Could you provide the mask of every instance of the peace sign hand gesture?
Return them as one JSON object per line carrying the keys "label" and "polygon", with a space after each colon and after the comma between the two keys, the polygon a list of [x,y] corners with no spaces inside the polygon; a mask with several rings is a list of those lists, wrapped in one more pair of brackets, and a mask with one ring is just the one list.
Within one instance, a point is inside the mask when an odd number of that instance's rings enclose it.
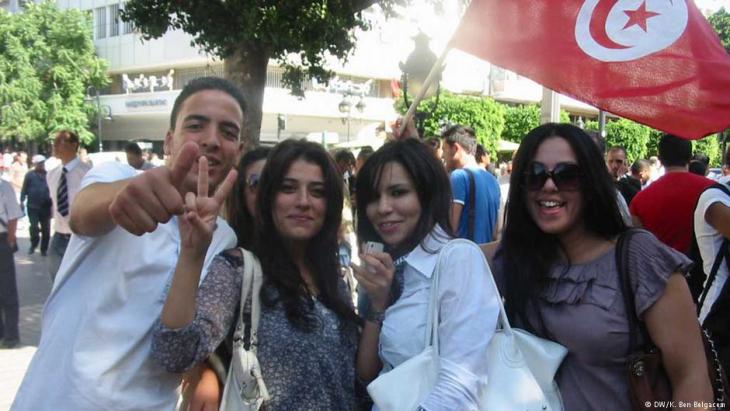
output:
{"label": "peace sign hand gesture", "polygon": [[232,168],[212,197],[208,196],[209,187],[208,182],[208,162],[206,158],[201,156],[198,161],[197,195],[188,191],[185,196],[185,211],[179,220],[179,227],[183,251],[197,257],[203,257],[206,253],[216,227],[216,219],[225,200],[231,191],[237,176],[237,171]]}

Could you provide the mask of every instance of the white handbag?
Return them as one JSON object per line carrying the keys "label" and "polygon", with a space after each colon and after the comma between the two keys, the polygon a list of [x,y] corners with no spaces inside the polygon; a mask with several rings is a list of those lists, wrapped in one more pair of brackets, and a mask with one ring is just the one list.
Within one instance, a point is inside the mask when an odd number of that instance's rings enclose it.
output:
{"label": "white handbag", "polygon": [[[554,381],[554,376],[567,352],[566,348],[557,343],[537,337],[523,330],[511,328],[502,301],[498,297],[500,310],[497,330],[489,344],[487,353],[488,379],[485,388],[479,395],[478,410],[501,411],[519,410],[524,411],[561,411],[563,407],[559,392]],[[440,367],[438,333],[439,304],[438,299],[438,287],[440,272],[450,267],[443,267],[442,257],[446,249],[457,245],[477,247],[473,242],[460,239],[450,240],[440,251],[431,286],[426,330],[425,349],[419,354],[402,363],[392,370],[381,375],[368,385],[367,389],[379,411],[403,411],[414,410],[433,390]],[[498,290],[490,273],[490,279],[495,290]]]}
{"label": "white handbag", "polygon": [[[240,309],[238,322],[234,335],[231,363],[228,371],[220,409],[222,411],[257,411],[265,401],[269,399],[269,395],[262,377],[260,366],[256,356],[258,323],[260,316],[260,306],[259,293],[262,282],[262,274],[259,261],[250,251],[240,248],[243,256],[244,271],[240,303]],[[249,350],[245,350],[244,343],[245,327],[243,319],[245,303],[250,293],[251,297],[251,315],[250,346]]]}

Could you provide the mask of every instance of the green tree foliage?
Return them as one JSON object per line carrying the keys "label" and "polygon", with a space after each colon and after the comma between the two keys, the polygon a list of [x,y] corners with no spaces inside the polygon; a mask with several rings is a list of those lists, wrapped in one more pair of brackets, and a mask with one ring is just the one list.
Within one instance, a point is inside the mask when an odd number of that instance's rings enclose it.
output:
{"label": "green tree foliage", "polygon": [[[526,134],[534,128],[540,125],[541,110],[539,104],[530,104],[526,105],[505,105],[505,126],[502,135],[502,139],[518,143],[520,143]],[[560,116],[560,121],[564,123],[570,122],[570,118],[567,111],[561,109]]]}
{"label": "green tree foliage", "polygon": [[617,145],[623,146],[626,150],[629,163],[633,163],[636,159],[646,158],[647,148],[652,129],[648,127],[627,119],[622,118],[617,120],[607,121],[606,128],[607,135],[606,140],[606,145],[607,149]]}
{"label": "green tree foliage", "polygon": [[723,7],[709,17],[708,20],[715,30],[720,38],[722,44],[729,53],[730,51],[730,14]]}
{"label": "green tree foliage", "polygon": [[708,156],[710,160],[710,164],[713,166],[718,166],[722,164],[722,160],[721,145],[717,135],[715,134],[706,137],[702,139],[692,141],[693,150],[693,154],[704,154]]}
{"label": "green tree foliage", "polygon": [[[489,97],[481,97],[458,95],[445,91],[440,94],[437,106],[435,96],[423,101],[419,106],[419,110],[429,114],[425,121],[425,136],[440,135],[442,125],[447,122],[460,124],[472,127],[476,132],[478,142],[485,146],[490,152],[495,153],[505,125],[505,106]],[[405,113],[408,107],[404,104],[403,99],[399,99],[396,103],[397,112]]]}
{"label": "green tree foliage", "polygon": [[540,107],[536,104],[527,105],[507,106],[505,112],[505,126],[502,134],[502,138],[509,141],[520,143],[524,137],[526,133],[536,127],[540,124]]}
{"label": "green tree foliage", "polygon": [[96,57],[92,36],[92,25],[90,16],[79,10],[59,10],[51,0],[38,4],[27,2],[23,13],[11,14],[0,8],[0,139],[16,138],[22,141],[47,139],[52,132],[61,128],[75,129],[85,143],[95,138],[89,130],[89,121],[95,114],[95,107],[84,102],[87,86],[92,85],[98,88],[108,84],[105,62]]}
{"label": "green tree foliage", "polygon": [[[131,0],[125,4],[123,19],[131,21],[149,38],[159,38],[169,29],[180,29],[192,35],[194,44],[214,55],[224,59],[225,76],[241,88],[249,106],[247,115],[245,139],[254,144],[259,138],[267,65],[271,57],[285,68],[284,80],[296,95],[302,95],[301,82],[310,77],[323,83],[333,74],[323,66],[328,55],[344,61],[355,45],[354,29],[368,30],[369,26],[361,11],[373,4],[376,0],[339,0],[325,1],[303,0],[275,1],[234,0],[220,1]],[[394,5],[405,0],[380,0],[376,1],[387,14],[392,14]]]}

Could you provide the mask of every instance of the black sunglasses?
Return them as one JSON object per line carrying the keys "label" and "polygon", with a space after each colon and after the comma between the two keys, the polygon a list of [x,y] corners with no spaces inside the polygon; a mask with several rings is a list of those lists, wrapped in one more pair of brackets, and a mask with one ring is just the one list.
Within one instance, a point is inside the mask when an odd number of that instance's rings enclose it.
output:
{"label": "black sunglasses", "polygon": [[247,185],[249,189],[253,189],[257,187],[259,183],[260,178],[260,174],[251,174],[248,178],[246,182]]}
{"label": "black sunglasses", "polygon": [[577,164],[571,163],[558,163],[552,171],[548,171],[544,164],[537,162],[533,162],[526,173],[526,185],[528,190],[533,191],[537,191],[541,190],[548,178],[551,178],[556,187],[561,191],[574,191],[580,189],[580,168]]}

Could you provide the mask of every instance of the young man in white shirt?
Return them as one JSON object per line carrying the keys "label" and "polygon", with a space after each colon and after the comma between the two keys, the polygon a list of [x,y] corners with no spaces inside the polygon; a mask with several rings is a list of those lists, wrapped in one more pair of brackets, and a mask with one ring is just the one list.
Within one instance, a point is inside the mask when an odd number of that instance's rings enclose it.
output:
{"label": "young man in white shirt", "polygon": [[[165,152],[171,156],[170,164],[140,173],[126,165],[110,162],[93,169],[85,178],[71,214],[70,224],[74,234],[44,310],[40,345],[29,367],[12,409],[17,411],[72,410],[170,410],[175,407],[180,375],[168,373],[150,358],[151,331],[162,310],[178,259],[181,243],[177,217],[184,212],[184,195],[198,192],[198,162],[209,162],[208,189],[210,193],[220,190],[216,199],[230,191],[236,176],[235,168],[241,148],[240,136],[244,123],[245,102],[239,90],[229,82],[220,78],[207,77],[190,81],[178,96],[172,110],[170,128],[165,138]],[[235,234],[225,221],[219,218],[201,272],[202,282],[212,257],[236,244]]]}
{"label": "young man in white shirt", "polygon": [[81,162],[77,155],[79,148],[79,136],[72,130],[61,130],[56,133],[53,145],[53,155],[60,160],[62,164],[47,172],[46,179],[53,205],[52,215],[54,222],[53,227],[54,233],[51,239],[48,256],[48,263],[49,273],[53,282],[71,237],[71,231],[69,223],[70,208],[80,188],[83,177],[92,168],[88,164]]}
{"label": "young man in white shirt", "polygon": [[19,337],[18,323],[19,307],[13,252],[17,249],[16,231],[18,219],[24,215],[16,199],[15,192],[11,184],[5,180],[0,180],[0,336],[2,348],[13,348],[19,344]]}
{"label": "young man in white shirt", "polygon": [[[712,334],[722,364],[725,368],[730,367],[730,336],[727,322],[730,296],[727,283],[730,276],[730,251],[727,244],[730,239],[730,195],[724,191],[730,191],[730,150],[726,153],[723,170],[724,176],[719,179],[719,184],[723,184],[727,190],[716,188],[706,189],[700,196],[694,212],[694,232],[703,262],[703,271],[708,275],[700,302],[700,308],[699,320]],[[721,258],[711,285],[709,282],[718,254]]]}

